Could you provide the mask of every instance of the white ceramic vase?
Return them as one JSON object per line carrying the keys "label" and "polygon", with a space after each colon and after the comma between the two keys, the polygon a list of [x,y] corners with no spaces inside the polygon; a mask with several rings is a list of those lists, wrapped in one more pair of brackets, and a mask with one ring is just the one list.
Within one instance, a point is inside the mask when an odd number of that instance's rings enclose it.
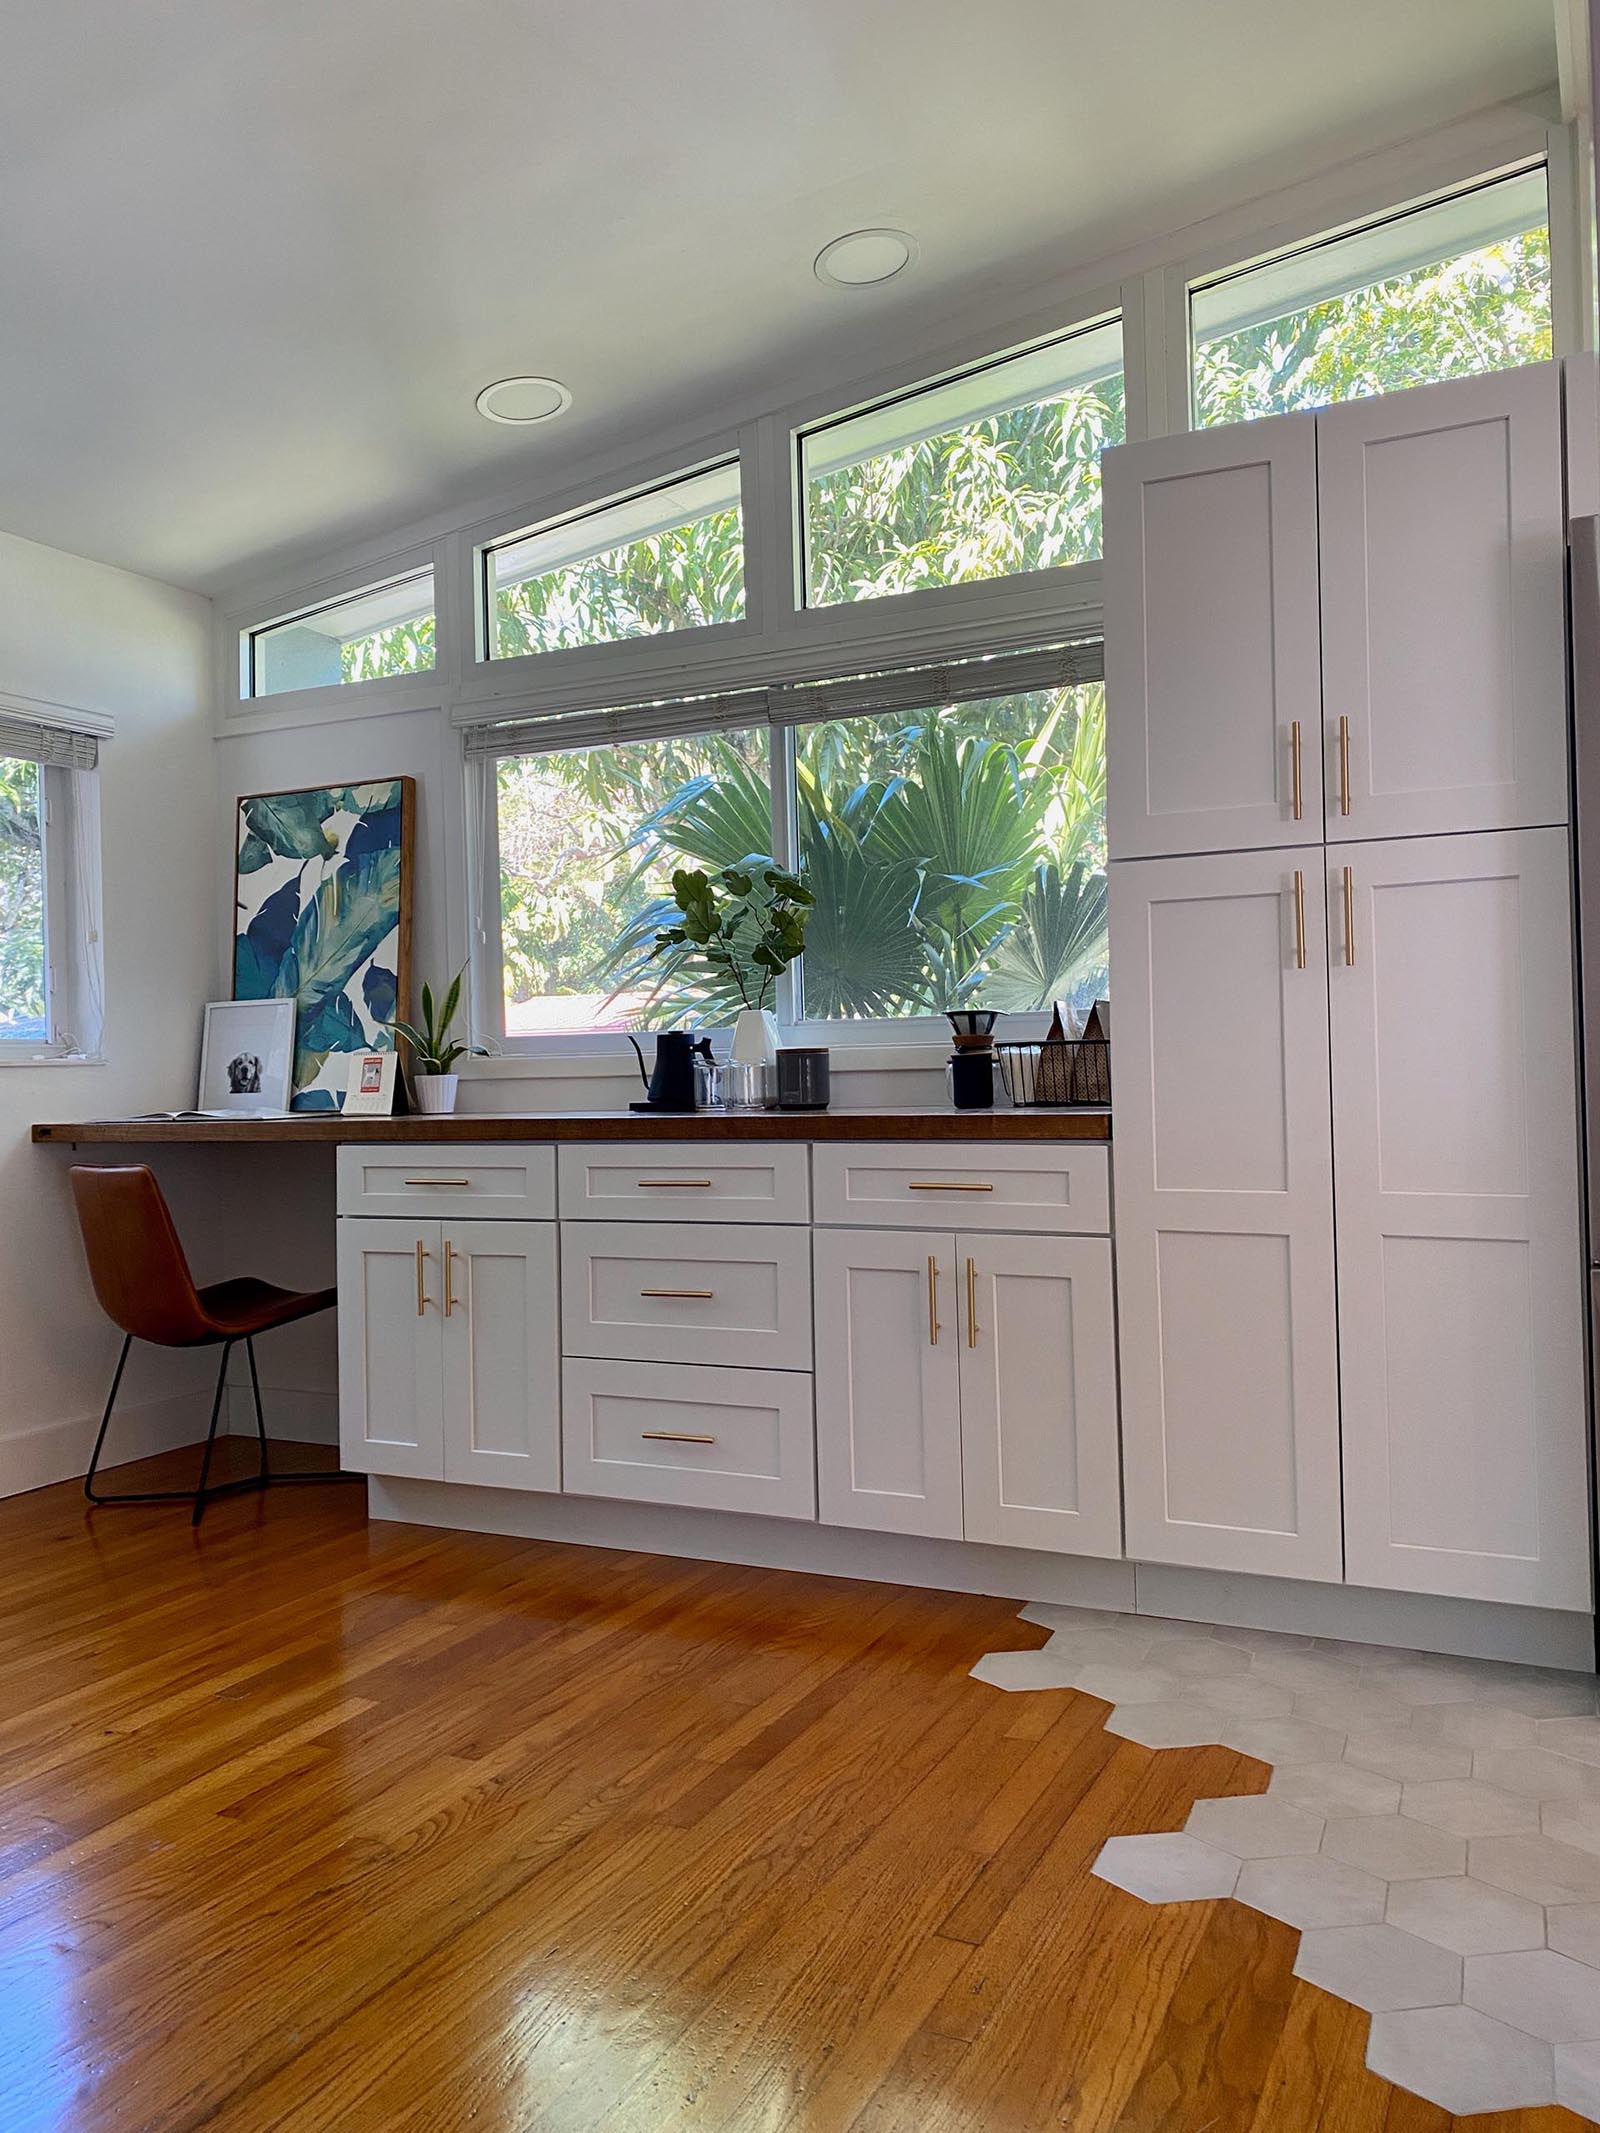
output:
{"label": "white ceramic vase", "polygon": [[429,1114],[446,1114],[455,1112],[459,1078],[455,1073],[437,1075],[414,1074],[413,1083],[419,1111]]}
{"label": "white ceramic vase", "polygon": [[769,1009],[746,1009],[740,1012],[735,1022],[731,1058],[736,1065],[771,1065],[775,1060],[779,1039],[779,1031],[775,1016]]}

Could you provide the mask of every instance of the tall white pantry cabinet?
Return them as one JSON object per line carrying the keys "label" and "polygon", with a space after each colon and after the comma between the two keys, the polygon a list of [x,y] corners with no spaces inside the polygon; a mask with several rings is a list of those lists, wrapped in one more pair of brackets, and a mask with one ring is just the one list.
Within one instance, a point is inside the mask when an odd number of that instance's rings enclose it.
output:
{"label": "tall white pantry cabinet", "polygon": [[1116,1229],[1127,1550],[1136,1559],[1584,1611],[1591,1605],[1569,830],[1561,373],[1552,364],[1117,450],[1105,463],[1109,918],[1117,998]]}

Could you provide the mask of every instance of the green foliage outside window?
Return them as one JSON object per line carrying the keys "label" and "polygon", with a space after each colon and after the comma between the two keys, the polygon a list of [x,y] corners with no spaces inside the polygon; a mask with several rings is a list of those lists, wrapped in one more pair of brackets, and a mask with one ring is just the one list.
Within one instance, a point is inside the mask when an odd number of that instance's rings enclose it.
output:
{"label": "green foliage outside window", "polygon": [[431,671],[435,665],[435,617],[431,613],[416,620],[399,623],[345,643],[340,648],[342,682],[358,682],[408,673]]}
{"label": "green foliage outside window", "polygon": [[1552,352],[1549,230],[1538,228],[1462,256],[1389,279],[1229,335],[1195,344],[1193,379],[1196,423],[1202,427],[1328,405],[1454,377],[1484,373],[1550,358]]}
{"label": "green foliage outside window", "polygon": [[511,657],[740,620],[745,612],[742,518],[738,507],[702,517],[605,552],[581,563],[494,587],[494,656]]}
{"label": "green foliage outside window", "polygon": [[1100,452],[1124,437],[1124,383],[1120,372],[1060,398],[994,415],[815,478],[806,485],[806,536],[809,602],[819,606],[980,580],[1092,559],[1101,553]]}
{"label": "green foliage outside window", "polygon": [[0,757],[0,1037],[46,1037],[44,875],[39,766],[32,761]]}

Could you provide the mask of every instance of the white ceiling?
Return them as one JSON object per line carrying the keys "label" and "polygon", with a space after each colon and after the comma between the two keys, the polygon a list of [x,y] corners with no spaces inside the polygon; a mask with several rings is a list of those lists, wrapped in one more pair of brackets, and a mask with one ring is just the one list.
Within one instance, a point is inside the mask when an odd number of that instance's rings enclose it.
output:
{"label": "white ceiling", "polygon": [[[1343,152],[1539,87],[1556,74],[1551,0],[779,0],[0,0],[0,527],[202,589],[287,550],[398,525],[437,505],[539,482],[539,469],[716,410],[798,364],[842,379],[890,331],[911,335],[1012,262],[1059,269],[1139,230],[1183,223]],[[841,230],[882,221],[912,230],[922,246],[915,272],[871,295],[824,290],[809,272],[816,251]],[[531,370],[571,384],[572,412],[528,437],[483,421],[472,397],[491,378]]]}

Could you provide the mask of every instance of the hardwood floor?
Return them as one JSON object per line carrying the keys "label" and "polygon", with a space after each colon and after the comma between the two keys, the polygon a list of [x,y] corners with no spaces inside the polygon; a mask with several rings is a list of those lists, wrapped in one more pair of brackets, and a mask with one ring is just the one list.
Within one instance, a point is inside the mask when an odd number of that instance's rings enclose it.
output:
{"label": "hardwood floor", "polygon": [[[1069,1691],[1007,1696],[966,1678],[981,1652],[1042,1641],[1005,1602],[364,1522],[360,1491],[305,1489],[217,1505],[196,1534],[170,1509],[87,1512],[72,1488],[0,1502],[0,2133],[677,2133],[1157,2133],[1444,2133],[1456,2120],[1364,2072],[1365,2016],[1291,1977],[1296,1935],[1231,1901],[1151,1909],[1087,1872],[1106,1835],[1180,1826],[1195,1796],[1261,1789],[1264,1767],[1221,1749],[1152,1752],[1101,1731],[1102,1704]],[[1556,2133],[1584,2122],[1555,2109],[1458,2121],[1479,2133]],[[192,1453],[134,1470],[178,1484]]]}

